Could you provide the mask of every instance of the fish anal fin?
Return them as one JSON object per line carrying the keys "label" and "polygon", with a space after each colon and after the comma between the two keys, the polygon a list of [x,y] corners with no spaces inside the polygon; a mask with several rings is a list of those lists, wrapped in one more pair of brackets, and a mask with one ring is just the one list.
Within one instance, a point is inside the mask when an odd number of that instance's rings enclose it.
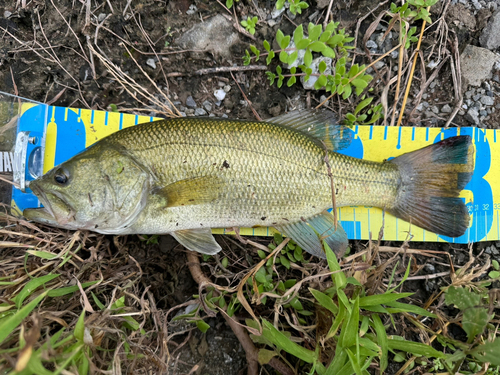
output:
{"label": "fish anal fin", "polygon": [[223,185],[222,179],[216,176],[205,176],[203,177],[199,177],[181,180],[162,187],[153,188],[153,194],[161,196],[166,199],[166,207],[173,207],[202,204],[212,202],[218,198]]}
{"label": "fish anal fin", "polygon": [[322,241],[325,241],[332,250],[339,258],[344,254],[348,244],[347,234],[338,222],[335,229],[334,217],[328,212],[324,212],[304,221],[300,221],[288,224],[276,226],[276,229],[292,239],[305,250],[311,254],[324,259],[326,258]]}
{"label": "fish anal fin", "polygon": [[220,245],[216,242],[211,232],[211,228],[199,228],[197,229],[181,230],[170,233],[179,243],[189,250],[198,252],[203,254],[212,255],[218,253],[221,249]]}
{"label": "fish anal fin", "polygon": [[308,135],[314,139],[321,148],[325,147],[332,151],[348,148],[352,141],[353,132],[346,126],[340,125],[334,113],[330,111],[308,110],[297,110],[266,120],[267,122],[291,128]]}

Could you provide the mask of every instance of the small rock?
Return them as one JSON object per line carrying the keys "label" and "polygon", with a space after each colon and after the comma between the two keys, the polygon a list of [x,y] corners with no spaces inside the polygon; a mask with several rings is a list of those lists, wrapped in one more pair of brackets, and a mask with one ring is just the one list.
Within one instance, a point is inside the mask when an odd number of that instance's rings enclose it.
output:
{"label": "small rock", "polygon": [[277,21],[273,19],[268,20],[267,22],[270,27],[274,27],[277,23]]}
{"label": "small rock", "polygon": [[211,112],[212,108],[212,104],[207,100],[205,100],[202,104],[202,105],[205,109],[207,112]]}
{"label": "small rock", "polygon": [[187,9],[186,14],[191,15],[195,14],[197,10],[197,8],[193,3],[191,6],[190,4],[188,11]]}
{"label": "small rock", "polygon": [[375,67],[373,68],[379,69],[383,68],[385,66],[385,62],[381,60],[381,61],[376,62],[373,66]]}
{"label": "small rock", "polygon": [[326,8],[329,5],[330,1],[331,0],[317,0],[317,7],[320,9]]}
{"label": "small rock", "polygon": [[451,108],[448,104],[446,104],[441,108],[441,112],[444,113],[451,113],[452,109]]}
{"label": "small rock", "polygon": [[478,111],[474,108],[469,108],[465,117],[467,120],[475,125],[477,125],[480,123],[479,119],[479,115]]}
{"label": "small rock", "polygon": [[461,65],[461,70],[464,84],[469,84],[473,86],[480,86],[482,82],[487,79],[491,78],[493,66],[499,57],[495,54],[487,49],[478,47],[471,45],[467,45],[460,57]]}
{"label": "small rock", "polygon": [[203,116],[207,115],[207,111],[206,113],[205,109],[201,108],[196,108],[194,112],[195,116]]}
{"label": "small rock", "polygon": [[480,100],[482,104],[484,104],[486,106],[490,106],[494,105],[494,98],[493,98],[489,96],[482,96]]}
{"label": "small rock", "polygon": [[491,85],[486,81],[484,81],[482,86],[483,86],[485,90],[490,91],[491,89]]}
{"label": "small rock", "polygon": [[181,111],[179,112],[182,117],[186,117],[188,115],[183,111]]}
{"label": "small rock", "polygon": [[282,13],[286,10],[285,7],[282,7],[282,8],[278,10],[279,9],[274,8],[271,13],[271,18],[274,19],[275,19],[282,15]]}
{"label": "small rock", "polygon": [[482,47],[487,48],[491,50],[497,49],[500,45],[500,8],[491,16],[479,39],[479,43]]}
{"label": "small rock", "polygon": [[227,93],[231,90],[231,86],[229,85],[225,85],[224,88],[223,88],[226,93]]}
{"label": "small rock", "polygon": [[488,247],[483,251],[487,254],[492,254],[491,248],[492,250],[493,246],[489,246],[491,247]]}
{"label": "small rock", "polygon": [[368,40],[366,43],[366,47],[369,49],[375,49],[375,51],[378,47],[377,43],[376,42],[372,40]]}
{"label": "small rock", "polygon": [[435,272],[435,268],[433,264],[427,263],[425,266],[425,268],[428,272],[433,273]]}
{"label": "small rock", "polygon": [[149,58],[148,60],[147,58],[146,65],[147,65],[153,69],[156,69],[156,63],[154,58]]}
{"label": "small rock", "polygon": [[222,114],[221,118],[228,118],[228,115],[226,114]]}
{"label": "small rock", "polygon": [[472,99],[476,102],[480,100],[482,96],[481,94],[477,94],[473,96]]}
{"label": "small rock", "polygon": [[186,112],[187,115],[193,115],[194,113],[194,109],[192,108],[187,108],[185,112]]}
{"label": "small rock", "polygon": [[12,14],[13,13],[7,10],[5,10],[4,13],[4,18],[9,18]]}
{"label": "small rock", "polygon": [[399,55],[399,51],[395,50],[393,51],[392,51],[390,55],[392,59],[397,59]]}
{"label": "small rock", "polygon": [[478,10],[482,9],[482,7],[478,0],[472,0],[472,3],[475,9]]}
{"label": "small rock", "polygon": [[192,108],[196,108],[197,106],[197,105],[192,96],[188,96],[186,100],[186,106]]}
{"label": "small rock", "polygon": [[214,54],[229,57],[231,56],[231,47],[238,42],[239,38],[233,27],[232,22],[228,20],[220,14],[195,25],[175,41],[181,48],[213,52]]}
{"label": "small rock", "polygon": [[435,88],[435,87],[437,83],[438,82],[435,81],[431,82],[430,87],[431,89]]}
{"label": "small rock", "polygon": [[433,113],[438,114],[439,112],[439,110],[437,106],[433,106],[430,108]]}
{"label": "small rock", "polygon": [[[332,59],[328,57],[319,57],[311,61],[310,69],[312,70],[312,74],[318,74],[319,72],[319,65],[323,60],[326,64],[326,69],[324,72],[325,75],[329,75],[332,74],[331,66],[332,64]],[[304,76],[301,76],[301,82],[304,88],[304,89],[309,90],[314,89],[314,85],[319,77],[311,75],[306,83],[305,79],[304,81]]]}
{"label": "small rock", "polygon": [[98,16],[98,21],[99,23],[103,22],[106,18],[107,15],[104,13],[100,13]]}
{"label": "small rock", "polygon": [[286,12],[287,17],[291,20],[295,20],[295,19],[297,16],[297,14],[293,14],[288,8]]}
{"label": "small rock", "polygon": [[[297,67],[304,64],[304,58],[306,51],[307,50],[302,49],[297,51],[297,56],[296,60],[291,64],[288,64],[286,68],[290,69],[294,67]],[[292,54],[294,52],[293,49],[296,47],[294,42],[292,41],[291,41],[288,48],[292,50],[288,51],[286,51],[288,55]]]}
{"label": "small rock", "polygon": [[483,110],[479,110],[481,111],[479,112],[480,116],[485,117],[488,115],[487,111]]}
{"label": "small rock", "polygon": [[224,361],[227,364],[232,362],[233,360],[229,354],[228,354],[224,352],[223,351]]}
{"label": "small rock", "polygon": [[311,22],[316,18],[319,13],[319,11],[316,11],[313,13],[308,17],[309,21],[311,21]]}
{"label": "small rock", "polygon": [[210,112],[209,117],[215,117],[217,116],[213,113],[211,113]]}
{"label": "small rock", "polygon": [[439,62],[435,61],[436,60],[431,60],[427,65],[427,66],[429,69],[433,69],[439,65]]}
{"label": "small rock", "polygon": [[474,94],[474,91],[473,90],[469,90],[465,92],[465,96],[467,99],[471,99]]}

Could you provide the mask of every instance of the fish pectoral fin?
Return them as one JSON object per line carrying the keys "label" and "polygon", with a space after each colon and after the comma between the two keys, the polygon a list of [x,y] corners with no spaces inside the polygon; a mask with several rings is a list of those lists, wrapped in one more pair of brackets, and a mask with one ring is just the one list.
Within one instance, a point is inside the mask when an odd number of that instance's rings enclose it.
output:
{"label": "fish pectoral fin", "polygon": [[301,221],[284,225],[274,227],[279,231],[294,240],[298,245],[311,254],[319,257],[325,259],[326,257],[323,246],[322,241],[325,241],[331,249],[339,258],[344,254],[348,244],[347,234],[339,223],[335,229],[334,218],[329,212],[324,212],[310,218],[305,221]]}
{"label": "fish pectoral fin", "polygon": [[202,176],[204,177],[199,177],[181,180],[163,187],[158,187],[153,190],[153,194],[159,195],[166,199],[166,207],[174,207],[191,205],[195,205],[212,202],[217,199],[224,183],[220,177],[214,176]]}
{"label": "fish pectoral fin", "polygon": [[216,242],[211,232],[211,228],[203,228],[199,229],[180,230],[170,233],[179,243],[189,250],[198,252],[203,254],[212,255],[218,253],[221,249],[220,245]]}

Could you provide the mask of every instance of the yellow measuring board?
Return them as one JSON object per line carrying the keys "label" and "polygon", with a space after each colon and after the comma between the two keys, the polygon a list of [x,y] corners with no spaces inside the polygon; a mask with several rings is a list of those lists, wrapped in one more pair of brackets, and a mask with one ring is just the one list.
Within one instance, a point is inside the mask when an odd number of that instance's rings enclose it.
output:
{"label": "yellow measuring board", "polygon": [[[376,161],[393,158],[405,153],[419,149],[448,137],[459,135],[471,135],[476,149],[474,174],[471,181],[465,188],[461,196],[464,200],[471,215],[470,227],[464,235],[458,238],[448,238],[423,230],[404,221],[383,213],[380,209],[372,207],[343,207],[338,209],[338,217],[350,239],[368,239],[371,233],[375,239],[384,224],[384,240],[405,240],[411,231],[412,241],[440,241],[463,243],[500,239],[500,172],[490,167],[498,164],[500,157],[500,137],[497,144],[497,130],[470,128],[454,128],[450,129],[407,127],[357,126],[351,130],[353,133],[351,145],[340,152],[355,157]],[[124,128],[159,119],[154,117],[99,111],[48,106],[45,135],[44,163],[43,167],[44,173],[99,140],[112,133]],[[275,230],[268,228],[240,228],[241,235],[269,236],[273,234]],[[20,124],[29,127],[30,111],[36,111],[36,106],[32,107],[22,113]],[[227,229],[214,229],[213,233],[234,233]],[[22,209],[27,208],[25,204],[18,202],[14,193],[14,202]]]}

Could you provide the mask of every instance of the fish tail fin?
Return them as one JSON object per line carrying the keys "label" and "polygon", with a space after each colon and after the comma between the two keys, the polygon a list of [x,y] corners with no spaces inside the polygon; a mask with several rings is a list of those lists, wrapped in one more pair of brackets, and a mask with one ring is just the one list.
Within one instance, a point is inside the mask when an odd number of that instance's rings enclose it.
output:
{"label": "fish tail fin", "polygon": [[398,165],[400,173],[400,180],[394,206],[386,210],[397,217],[437,234],[453,237],[458,237],[464,234],[469,225],[469,217],[468,210],[459,194],[471,179],[474,166],[474,147],[470,136],[455,136],[418,150],[399,156],[389,162]]}

